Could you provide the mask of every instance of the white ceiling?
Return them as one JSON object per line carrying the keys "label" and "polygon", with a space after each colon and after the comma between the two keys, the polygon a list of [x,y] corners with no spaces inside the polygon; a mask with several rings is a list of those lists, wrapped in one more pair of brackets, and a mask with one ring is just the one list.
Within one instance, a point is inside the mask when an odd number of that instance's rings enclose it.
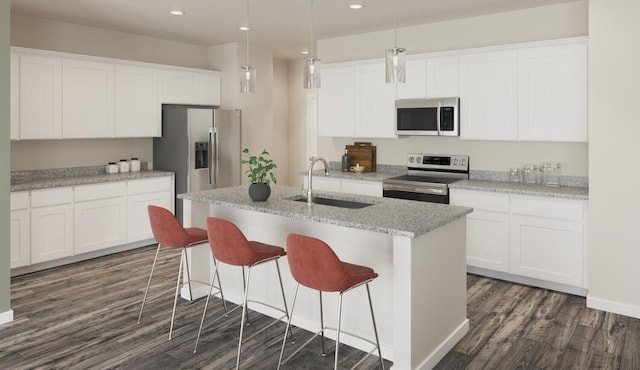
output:
{"label": "white ceiling", "polygon": [[[247,22],[246,9],[246,0],[11,0],[12,12],[36,17],[49,19],[206,46],[244,40],[246,34],[238,28]],[[311,0],[251,0],[249,4],[251,33],[249,41],[273,49],[275,56],[289,59],[300,58],[300,50],[310,46],[310,34]],[[394,28],[394,0],[316,0],[314,4],[314,39],[320,39]],[[549,5],[577,0],[396,0],[399,27]],[[184,16],[177,17],[169,14],[171,8],[178,8],[186,12]],[[348,5],[355,2],[363,4],[364,8],[357,11],[349,9]]]}

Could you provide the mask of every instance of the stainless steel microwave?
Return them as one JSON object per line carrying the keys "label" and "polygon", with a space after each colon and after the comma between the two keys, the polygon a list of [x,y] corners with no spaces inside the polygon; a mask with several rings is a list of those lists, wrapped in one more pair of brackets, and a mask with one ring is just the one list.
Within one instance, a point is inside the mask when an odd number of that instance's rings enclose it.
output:
{"label": "stainless steel microwave", "polygon": [[396,134],[401,136],[404,135],[423,135],[446,136],[459,136],[459,97],[448,97],[446,98],[404,99],[396,100]]}

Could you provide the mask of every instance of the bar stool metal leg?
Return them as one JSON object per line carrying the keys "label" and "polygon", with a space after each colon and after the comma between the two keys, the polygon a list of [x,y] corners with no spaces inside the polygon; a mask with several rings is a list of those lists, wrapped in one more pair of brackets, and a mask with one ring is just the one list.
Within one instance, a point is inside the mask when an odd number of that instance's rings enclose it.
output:
{"label": "bar stool metal leg", "polygon": [[377,329],[372,303],[369,285],[367,282],[366,286],[367,292],[370,308],[371,315],[374,331],[377,347],[380,363],[383,370],[385,369],[384,365],[384,361],[382,356]]}
{"label": "bar stool metal leg", "polygon": [[325,342],[324,329],[323,310],[322,291],[319,291],[320,307],[320,323],[321,327],[320,331],[321,333],[322,353],[322,357],[326,356]]}
{"label": "bar stool metal leg", "polygon": [[175,316],[175,314],[177,303],[178,296],[180,285],[180,279],[182,275],[182,271],[185,255],[185,251],[184,248],[181,252],[181,256],[179,269],[177,277],[176,288],[174,299],[173,311],[172,312],[171,322],[169,336],[169,340],[173,339],[172,338],[172,333]]}
{"label": "bar stool metal leg", "polygon": [[247,305],[249,285],[250,281],[250,277],[251,267],[248,267],[247,276],[247,283],[245,287],[242,318],[241,321],[240,333],[238,345],[238,349],[236,365],[236,370],[239,369],[239,365],[241,350],[242,341],[244,325],[243,325],[247,312]]}
{"label": "bar stool metal leg", "polygon": [[[185,256],[184,261],[185,259],[185,266],[186,270],[187,282],[189,293],[189,301],[193,303],[193,297],[191,281],[191,277],[189,267],[188,257],[187,257],[185,247],[184,249],[183,247],[182,252]],[[183,278],[183,285],[184,283],[184,276]]]}
{"label": "bar stool metal leg", "polygon": [[342,292],[339,294],[338,315],[338,320],[336,336],[336,344],[335,353],[334,366],[334,370],[337,370],[339,351],[340,337],[341,325],[341,321],[342,299],[343,295]]}
{"label": "bar stool metal leg", "polygon": [[297,283],[295,291],[291,309],[290,314],[285,331],[285,332],[282,345],[277,369],[279,370],[282,363],[282,361],[287,335],[289,331],[291,325],[291,321],[294,311],[297,298],[298,291],[301,284]]}
{"label": "bar stool metal leg", "polygon": [[[289,321],[290,315],[290,314],[287,307],[286,299],[283,286],[279,264],[278,259],[274,260],[276,265],[278,276],[281,289],[281,292],[283,300],[285,314],[288,321]],[[293,330],[291,330],[289,334],[293,344],[295,341],[293,335]]]}
{"label": "bar stool metal leg", "polygon": [[[218,276],[218,280],[220,284],[220,281],[218,271],[219,262],[214,259],[215,265],[214,271],[214,275],[210,285],[210,290],[206,300],[200,325],[198,332],[196,341],[193,353],[196,353],[204,322],[209,302],[213,288],[214,281],[216,276]],[[223,301],[225,312],[225,316],[228,316],[228,312],[226,306],[223,299]]]}
{"label": "bar stool metal leg", "polygon": [[161,245],[162,244],[158,243],[155,256],[154,259],[149,277],[148,282],[143,299],[137,322],[139,325],[143,311],[147,297],[150,286],[151,281],[156,264],[157,259],[160,251]]}

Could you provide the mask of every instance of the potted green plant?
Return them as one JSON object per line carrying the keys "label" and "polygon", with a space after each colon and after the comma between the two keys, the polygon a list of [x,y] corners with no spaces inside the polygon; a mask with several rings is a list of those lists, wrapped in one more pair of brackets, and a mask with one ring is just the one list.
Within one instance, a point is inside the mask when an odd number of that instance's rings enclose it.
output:
{"label": "potted green plant", "polygon": [[266,201],[270,195],[271,191],[270,186],[270,182],[277,183],[277,180],[272,171],[277,167],[274,161],[266,156],[270,155],[264,148],[260,155],[251,155],[248,148],[244,148],[242,152],[248,155],[248,159],[244,159],[240,162],[249,166],[245,173],[248,177],[251,183],[249,190],[249,195],[253,201]]}

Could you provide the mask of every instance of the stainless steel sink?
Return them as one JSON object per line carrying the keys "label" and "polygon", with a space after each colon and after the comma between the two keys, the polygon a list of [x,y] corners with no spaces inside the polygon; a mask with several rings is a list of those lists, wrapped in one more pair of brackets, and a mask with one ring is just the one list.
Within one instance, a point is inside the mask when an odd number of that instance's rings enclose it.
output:
{"label": "stainless steel sink", "polygon": [[[351,209],[359,209],[367,207],[372,205],[376,203],[369,203],[338,199],[322,197],[314,197],[312,201],[314,204],[318,204]],[[306,202],[307,198],[304,196],[295,196],[286,199],[301,202]]]}

